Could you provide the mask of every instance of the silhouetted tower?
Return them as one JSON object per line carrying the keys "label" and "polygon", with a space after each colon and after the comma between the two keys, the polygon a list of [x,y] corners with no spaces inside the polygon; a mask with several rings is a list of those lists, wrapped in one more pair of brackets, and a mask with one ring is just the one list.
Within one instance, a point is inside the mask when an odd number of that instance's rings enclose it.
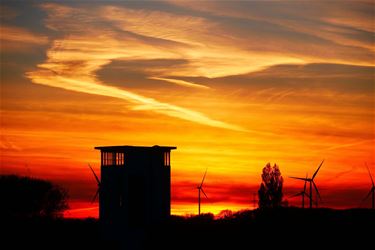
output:
{"label": "silhouetted tower", "polygon": [[101,151],[101,177],[99,193],[99,218],[102,225],[106,232],[113,234],[115,230],[121,233],[122,229],[143,228],[147,226],[158,224],[170,216],[170,152],[177,147],[154,146],[150,147],[132,146],[104,146],[106,147],[94,147]]}

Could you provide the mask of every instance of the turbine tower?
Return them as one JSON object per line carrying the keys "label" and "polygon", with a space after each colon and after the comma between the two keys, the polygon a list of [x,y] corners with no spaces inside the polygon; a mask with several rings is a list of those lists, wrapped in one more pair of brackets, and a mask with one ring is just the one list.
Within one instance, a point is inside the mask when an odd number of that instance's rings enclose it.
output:
{"label": "turbine tower", "polygon": [[206,176],[207,170],[206,168],[206,170],[203,177],[201,184],[197,187],[198,191],[198,215],[200,215],[201,201],[201,191],[207,199],[208,199],[208,198],[202,187]]}
{"label": "turbine tower", "polygon": [[367,200],[370,195],[372,196],[372,209],[375,209],[375,186],[374,181],[371,174],[370,170],[366,162],[365,164],[366,166],[372,183],[372,186],[367,196],[365,197],[363,201]]}
{"label": "turbine tower", "polygon": [[[306,191],[306,187],[307,181],[306,182],[305,180],[304,185],[303,191],[300,192],[290,196],[290,198],[297,197],[297,196],[301,196],[302,198],[302,208],[306,207],[305,206],[305,197],[306,195],[309,199],[309,196]],[[306,180],[307,178],[307,173],[306,175]]]}
{"label": "turbine tower", "polygon": [[309,182],[309,190],[310,208],[312,208],[313,204],[313,191],[312,187],[313,185],[316,192],[316,193],[320,200],[321,200],[321,197],[317,187],[314,181],[314,179],[316,176],[322,165],[324,161],[325,160],[323,160],[313,175],[312,178],[290,177],[291,178],[301,180],[306,181],[304,182]]}

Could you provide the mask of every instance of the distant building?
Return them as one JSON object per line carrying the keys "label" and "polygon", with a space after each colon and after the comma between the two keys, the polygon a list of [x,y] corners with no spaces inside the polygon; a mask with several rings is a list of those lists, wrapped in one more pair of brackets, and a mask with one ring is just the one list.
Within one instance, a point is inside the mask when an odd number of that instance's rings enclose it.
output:
{"label": "distant building", "polygon": [[94,148],[101,151],[101,179],[99,193],[99,217],[100,221],[104,227],[109,232],[120,228],[131,229],[143,228],[150,225],[158,224],[170,216],[170,186],[171,182],[170,173],[170,152],[177,147],[157,146],[148,147],[134,146],[103,146]]}

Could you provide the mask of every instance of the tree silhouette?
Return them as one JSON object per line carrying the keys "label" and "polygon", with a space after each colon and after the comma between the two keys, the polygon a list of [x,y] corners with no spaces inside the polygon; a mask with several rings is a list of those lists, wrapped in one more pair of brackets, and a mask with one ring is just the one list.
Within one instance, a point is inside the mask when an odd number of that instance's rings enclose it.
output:
{"label": "tree silhouette", "polygon": [[259,198],[259,208],[271,208],[280,207],[281,205],[283,194],[282,195],[283,180],[278,165],[274,164],[272,168],[269,162],[263,169],[261,177],[262,177],[262,182],[260,188],[258,192]]}
{"label": "tree silhouette", "polygon": [[67,199],[67,191],[64,189],[48,181],[33,178],[16,176],[17,175],[0,175],[0,193],[1,201],[0,212],[1,216],[22,217],[20,218],[31,217],[60,217],[63,211],[68,208]]}

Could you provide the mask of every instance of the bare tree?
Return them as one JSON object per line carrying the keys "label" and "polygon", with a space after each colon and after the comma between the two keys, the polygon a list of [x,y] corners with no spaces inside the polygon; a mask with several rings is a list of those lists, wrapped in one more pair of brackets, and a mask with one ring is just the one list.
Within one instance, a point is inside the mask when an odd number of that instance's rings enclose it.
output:
{"label": "bare tree", "polygon": [[282,202],[283,192],[282,194],[283,180],[278,165],[274,164],[273,168],[268,162],[267,165],[263,169],[261,177],[262,177],[262,182],[259,189],[258,193],[259,197],[259,208],[271,208],[280,207]]}

